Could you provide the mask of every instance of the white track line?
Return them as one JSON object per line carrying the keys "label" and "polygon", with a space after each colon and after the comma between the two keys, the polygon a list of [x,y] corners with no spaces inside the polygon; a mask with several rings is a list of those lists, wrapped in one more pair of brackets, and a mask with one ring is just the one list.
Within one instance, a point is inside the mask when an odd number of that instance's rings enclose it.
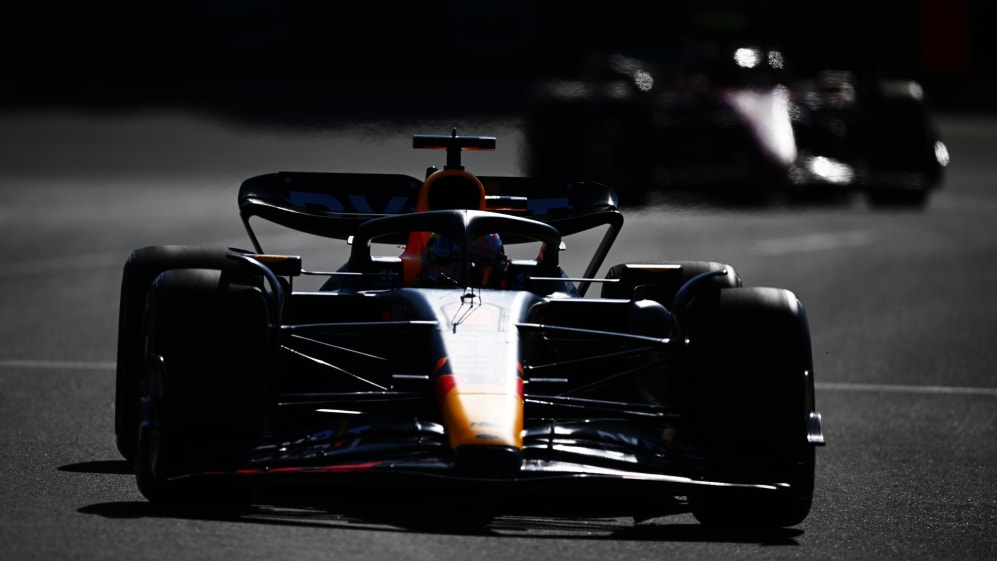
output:
{"label": "white track line", "polygon": [[[816,389],[824,391],[848,391],[872,393],[877,392],[923,394],[976,395],[997,396],[997,388],[908,385],[819,382],[815,384]],[[116,362],[110,361],[60,361],[16,359],[0,359],[0,368],[12,368],[58,370],[100,370],[113,371],[116,367]]]}
{"label": "white track line", "polygon": [[116,367],[116,362],[98,361],[62,361],[40,360],[12,359],[0,359],[0,368],[48,369],[81,370],[114,370]]}
{"label": "white track line", "polygon": [[827,391],[853,391],[869,393],[879,392],[902,393],[929,394],[968,395],[978,395],[997,396],[997,388],[966,387],[912,385],[878,384],[844,383],[823,382],[815,384],[816,389]]}
{"label": "white track line", "polygon": [[818,233],[784,238],[764,240],[757,243],[756,251],[764,255],[769,255],[773,256],[787,254],[839,249],[867,245],[874,242],[874,236],[872,232],[861,230],[833,233]]}

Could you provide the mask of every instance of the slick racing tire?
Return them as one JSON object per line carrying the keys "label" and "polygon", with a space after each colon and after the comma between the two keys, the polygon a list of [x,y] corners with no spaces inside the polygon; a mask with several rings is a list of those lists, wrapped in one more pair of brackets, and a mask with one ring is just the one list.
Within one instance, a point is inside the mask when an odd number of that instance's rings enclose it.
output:
{"label": "slick racing tire", "polygon": [[685,396],[686,438],[705,455],[705,477],[744,483],[788,483],[790,487],[769,491],[711,488],[688,496],[693,515],[703,524],[727,527],[781,528],[798,524],[809,515],[814,493],[815,458],[814,447],[807,439],[807,419],[814,406],[812,351],[808,323],[802,304],[791,291],[774,288],[743,287],[720,290],[714,296],[701,295],[688,309],[685,329],[689,339]]}
{"label": "slick racing tire", "polygon": [[201,479],[196,475],[205,471],[223,469],[241,460],[264,429],[265,387],[270,369],[270,317],[261,278],[249,274],[211,269],[178,269],[161,273],[150,288],[147,328],[148,361],[139,442],[135,463],[138,488],[151,503],[239,506],[251,500],[251,489],[228,480]]}
{"label": "slick racing tire", "polygon": [[139,399],[145,366],[144,327],[146,312],[146,299],[149,287],[159,274],[170,269],[224,266],[231,261],[225,257],[229,250],[217,247],[173,246],[151,246],[135,250],[124,265],[120,292],[114,420],[116,444],[119,452],[125,460],[134,461],[138,438],[139,416]]}

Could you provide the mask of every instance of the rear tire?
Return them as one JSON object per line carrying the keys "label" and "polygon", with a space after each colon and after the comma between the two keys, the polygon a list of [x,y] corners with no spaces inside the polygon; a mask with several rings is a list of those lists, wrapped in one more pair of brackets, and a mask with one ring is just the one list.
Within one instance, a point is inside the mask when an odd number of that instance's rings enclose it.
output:
{"label": "rear tire", "polygon": [[[663,261],[652,263],[619,264],[610,268],[606,275],[606,279],[618,279],[618,282],[602,284],[601,298],[651,299],[657,301],[672,311],[676,294],[689,280],[703,273],[725,270],[727,274],[717,276],[710,279],[703,285],[718,289],[741,286],[741,281],[733,267],[727,264],[709,261]],[[663,265],[677,265],[682,268],[677,272],[661,267]]]}
{"label": "rear tire", "polygon": [[788,482],[791,487],[776,492],[709,489],[689,496],[693,515],[703,524],[728,527],[779,528],[798,524],[808,516],[813,500],[815,472],[814,445],[807,441],[807,418],[814,409],[813,371],[809,330],[804,308],[793,293],[784,289],[751,287],[720,290],[715,295],[701,294],[688,308],[686,329],[689,343],[685,437],[710,458],[708,466],[722,477],[738,472],[737,480],[745,482]]}
{"label": "rear tire", "polygon": [[140,491],[150,502],[169,504],[206,504],[235,506],[249,502],[252,490],[228,479],[174,478],[206,470],[221,470],[236,465],[255,440],[263,434],[266,383],[271,370],[270,337],[268,310],[261,280],[250,275],[206,269],[178,269],[159,274],[150,291],[147,337],[148,357],[145,400],[149,405],[144,413],[136,462],[136,476]]}

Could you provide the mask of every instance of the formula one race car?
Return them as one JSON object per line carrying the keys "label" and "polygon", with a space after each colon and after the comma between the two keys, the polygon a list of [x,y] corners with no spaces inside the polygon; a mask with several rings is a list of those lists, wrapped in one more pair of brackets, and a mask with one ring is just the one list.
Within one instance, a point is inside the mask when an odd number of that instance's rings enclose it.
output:
{"label": "formula one race car", "polygon": [[[293,495],[337,509],[351,496],[362,502],[451,498],[456,519],[489,520],[493,516],[554,507],[640,516],[690,512],[704,524],[777,528],[798,524],[808,516],[814,495],[815,447],[825,444],[815,400],[809,328],[801,301],[788,289],[745,287],[731,265],[707,261],[660,261],[618,264],[596,277],[624,221],[614,191],[599,183],[548,184],[531,178],[475,176],[461,165],[462,150],[493,150],[495,137],[460,136],[416,134],[413,147],[447,151],[444,169],[429,168],[424,179],[388,174],[282,172],[252,177],[242,184],[237,201],[253,250],[159,245],[135,250],[124,266],[119,321],[115,427],[119,452],[134,464],[139,491],[152,503],[238,506],[278,502]],[[300,256],[267,254],[250,224],[252,219],[350,243],[348,261],[334,271],[307,271]],[[569,276],[559,263],[568,236],[601,228],[603,236],[582,276]],[[307,276],[321,285],[313,290],[295,289]],[[600,296],[585,296],[594,284]]]}
{"label": "formula one race car", "polygon": [[[865,76],[847,71],[821,71],[817,76],[793,77],[783,74],[783,52],[737,43],[705,69],[665,54],[642,53],[642,57],[616,53],[592,57],[577,77],[545,81],[538,86],[524,123],[524,163],[529,175],[542,178],[576,174],[613,184],[624,205],[643,206],[654,193],[693,193],[736,203],[772,203],[797,200],[848,200],[859,194],[876,208],[906,207],[922,209],[943,184],[950,155],[918,81]],[[566,130],[572,145],[566,148],[564,137]]]}

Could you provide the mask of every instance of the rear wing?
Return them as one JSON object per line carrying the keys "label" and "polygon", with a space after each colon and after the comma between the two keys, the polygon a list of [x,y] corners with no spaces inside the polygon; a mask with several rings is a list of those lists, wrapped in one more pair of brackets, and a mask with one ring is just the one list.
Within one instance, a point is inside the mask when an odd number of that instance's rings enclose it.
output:
{"label": "rear wing", "polygon": [[[319,236],[346,240],[355,233],[360,224],[373,218],[414,212],[422,181],[405,175],[390,174],[316,172],[280,172],[253,177],[243,182],[238,197],[240,215],[258,251],[262,251],[249,224],[251,217],[257,217],[296,230]],[[515,215],[545,222],[555,227],[565,236],[605,224],[623,224],[616,193],[607,186],[595,182],[553,183],[533,178],[478,176],[485,188],[486,210]]]}
{"label": "rear wing", "polygon": [[[360,225],[374,218],[415,212],[423,182],[405,175],[390,174],[317,172],[280,172],[253,177],[243,182],[238,198],[241,219],[256,251],[265,253],[250,225],[250,218],[257,217],[296,230],[323,237],[346,240],[355,234]],[[477,176],[485,191],[484,210],[514,215],[543,222],[556,228],[562,237],[601,226],[608,226],[584,273],[584,278],[593,278],[604,261],[622,228],[623,216],[618,207],[618,197],[610,187],[596,182],[560,183],[522,177]],[[590,282],[584,281],[578,285],[583,295]]]}

